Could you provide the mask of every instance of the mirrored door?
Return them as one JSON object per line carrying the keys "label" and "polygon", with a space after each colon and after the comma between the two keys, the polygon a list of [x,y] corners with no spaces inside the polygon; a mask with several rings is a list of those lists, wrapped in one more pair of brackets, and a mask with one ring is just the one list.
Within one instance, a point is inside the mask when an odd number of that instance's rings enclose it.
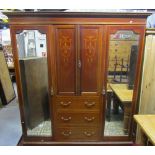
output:
{"label": "mirrored door", "polygon": [[48,74],[47,53],[47,36],[46,32],[38,30],[39,29],[24,29],[16,31],[16,38],[18,58],[18,65],[19,69],[22,98],[22,102],[25,122],[23,121],[25,125],[26,129],[26,132],[28,136],[36,136],[47,137],[52,136],[52,131],[50,114],[49,93],[48,86],[49,88],[48,78]]}
{"label": "mirrored door", "polygon": [[122,28],[124,27],[112,27],[112,25],[109,29],[108,34],[109,41],[108,46],[108,55],[107,78],[107,88],[105,120],[104,136],[128,136],[130,131],[130,127],[132,115],[133,101],[133,96],[136,90],[135,87],[135,80],[139,77],[136,77],[138,68],[137,67],[139,56],[140,49],[141,45],[141,39],[142,31],[137,28],[128,27]]}

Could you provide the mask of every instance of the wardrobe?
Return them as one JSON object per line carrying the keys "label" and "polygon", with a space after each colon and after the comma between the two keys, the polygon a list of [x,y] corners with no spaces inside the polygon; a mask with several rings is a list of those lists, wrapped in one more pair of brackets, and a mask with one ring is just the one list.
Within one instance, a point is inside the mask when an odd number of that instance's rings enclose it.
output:
{"label": "wardrobe", "polygon": [[[23,135],[21,140],[23,145],[121,145],[128,145],[132,144],[134,139],[133,122],[132,117],[136,110],[135,108],[137,103],[140,83],[140,76],[143,52],[143,47],[145,31],[145,24],[148,13],[119,13],[87,12],[14,12],[12,13],[6,13],[9,18],[13,51],[15,64],[19,103]],[[113,89],[109,91],[110,76],[112,74],[115,78],[119,76],[120,81],[125,77],[129,68],[129,63],[125,66],[125,62],[129,62],[130,55],[126,56],[126,60],[121,54],[121,59],[117,59],[115,66],[115,70],[110,70],[110,66],[116,58],[116,52],[120,52],[131,51],[136,46],[137,53],[134,85],[132,89],[133,93],[132,100],[130,104],[130,108],[125,108],[129,106],[123,105],[122,112],[124,118],[127,134],[121,135],[106,135],[104,131],[107,110],[109,106],[107,99],[108,95],[114,95]],[[24,70],[21,65],[21,62],[30,64],[30,69]],[[29,76],[27,85],[23,86],[23,76]],[[30,92],[31,99],[23,97]],[[28,117],[33,117],[32,122],[28,122]],[[39,56],[37,66],[32,68],[36,63]],[[26,88],[33,90],[28,92]],[[45,59],[44,64],[40,63]],[[116,130],[114,126],[112,130]],[[118,67],[116,70],[116,64]]]}

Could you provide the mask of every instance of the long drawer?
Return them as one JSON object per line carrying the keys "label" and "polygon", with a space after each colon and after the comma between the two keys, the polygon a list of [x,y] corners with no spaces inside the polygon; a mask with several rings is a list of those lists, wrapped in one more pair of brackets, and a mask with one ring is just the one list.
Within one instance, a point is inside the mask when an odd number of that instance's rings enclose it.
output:
{"label": "long drawer", "polygon": [[84,112],[78,113],[70,113],[60,112],[59,114],[59,111],[55,117],[55,119],[57,126],[72,126],[72,125],[76,126],[80,125],[85,126],[95,126],[99,125],[100,117],[99,113],[90,112],[88,113]]}
{"label": "long drawer", "polygon": [[55,140],[60,141],[75,141],[73,140],[80,141],[95,141],[99,140],[100,135],[100,131],[99,128],[91,128],[75,127],[60,127],[62,128],[57,128],[55,135]]}
{"label": "long drawer", "polygon": [[60,109],[69,109],[74,110],[74,109],[78,110],[76,109],[89,110],[99,110],[100,108],[100,98],[97,96],[91,97],[87,96],[77,97],[79,96],[68,97],[62,96],[64,97],[57,97],[55,98],[55,102],[53,102],[57,105],[55,105],[57,110]]}
{"label": "long drawer", "polygon": [[57,96],[53,98],[53,104],[55,111],[53,111],[54,113],[54,126],[55,124],[54,132],[54,136],[55,140],[60,141],[98,141],[101,136],[100,132],[101,130],[102,125],[101,110],[101,97],[97,96]]}

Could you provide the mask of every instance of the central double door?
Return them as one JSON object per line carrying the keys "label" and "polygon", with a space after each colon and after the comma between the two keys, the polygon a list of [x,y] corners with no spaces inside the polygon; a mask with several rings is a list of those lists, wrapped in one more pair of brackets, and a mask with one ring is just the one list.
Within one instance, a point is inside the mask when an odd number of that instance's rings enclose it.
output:
{"label": "central double door", "polygon": [[105,81],[104,77],[105,71],[105,64],[104,39],[104,26],[96,25],[53,25],[52,28],[52,39],[53,41],[51,53],[52,61],[51,67],[52,71],[52,85],[51,89],[52,99],[53,125],[53,136],[56,141],[98,141],[102,139],[103,131],[103,109],[105,94],[104,95]]}

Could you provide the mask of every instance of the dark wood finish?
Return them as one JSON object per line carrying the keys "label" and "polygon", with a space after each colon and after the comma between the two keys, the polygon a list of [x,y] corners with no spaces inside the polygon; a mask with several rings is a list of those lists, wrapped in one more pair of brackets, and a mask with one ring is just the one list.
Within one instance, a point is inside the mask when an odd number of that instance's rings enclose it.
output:
{"label": "dark wood finish", "polygon": [[91,111],[92,110],[96,110],[98,111],[100,107],[100,103],[101,101],[100,97],[94,96],[73,96],[75,97],[71,96],[59,96],[61,97],[56,97],[54,102],[55,102],[56,109],[61,110],[65,110],[65,109],[73,111],[74,110],[75,110],[79,109],[80,111],[83,110]]}
{"label": "dark wood finish", "polygon": [[100,26],[95,26],[91,25],[93,26],[80,26],[80,44],[81,60],[79,60],[81,64],[81,92],[87,92],[85,93],[93,92],[97,92],[99,88],[98,87],[100,83],[100,80],[98,80],[100,73],[99,71],[101,67],[100,62],[100,57],[102,52],[100,47],[102,47],[104,43],[100,40],[102,40],[102,34],[103,36],[101,29],[103,28]]}
{"label": "dark wood finish", "polygon": [[106,102],[107,106],[106,104],[106,109],[107,113],[106,111],[106,116],[109,122],[110,122],[111,118],[111,103],[112,105],[111,101],[112,103],[113,93],[111,92],[107,92],[107,98]]}
{"label": "dark wood finish", "polygon": [[86,128],[82,127],[83,128],[77,127],[66,127],[62,128],[58,128],[56,132],[56,135],[55,136],[57,141],[98,141],[99,139],[100,133],[99,135],[100,131],[100,130],[96,128],[84,127]]}
{"label": "dark wood finish", "polygon": [[20,23],[21,25],[25,24],[24,25],[28,24],[31,25],[38,25],[57,24],[107,24],[119,24],[140,25],[145,25],[145,23],[147,16],[148,16],[152,13],[118,13],[94,12],[17,12],[11,13],[7,12],[5,13],[9,18],[10,24],[14,24],[15,25]]}
{"label": "dark wood finish", "polygon": [[[132,145],[132,124],[131,122],[129,136],[122,137],[103,137],[104,125],[103,121],[105,116],[105,102],[106,98],[104,90],[106,90],[108,55],[109,34],[113,33],[119,29],[128,29],[133,30],[140,35],[140,39],[138,61],[134,95],[133,99],[131,116],[133,115],[138,95],[139,80],[142,58],[142,54],[144,39],[144,34],[146,19],[146,17],[151,14],[121,13],[84,13],[86,12],[81,13],[77,12],[73,13],[66,12],[56,13],[51,13],[48,12],[44,13],[8,13],[10,24],[15,65],[19,100],[20,104],[21,119],[23,130],[23,144],[26,145],[121,145]],[[48,73],[49,93],[53,89],[52,96],[49,97],[50,101],[50,106],[53,136],[51,137],[33,137],[27,136],[23,100],[20,77],[17,46],[16,45],[16,32],[24,29],[37,29],[46,33],[47,37],[48,61]],[[97,47],[95,51],[95,62],[93,65],[92,72],[95,73],[90,81],[87,76],[88,75],[83,76],[85,72],[90,73],[91,69],[87,67],[82,72],[82,68],[78,68],[78,61],[79,59],[84,62],[88,58],[84,54],[84,37],[88,36],[90,31],[90,33],[97,38]],[[60,49],[60,33],[68,35],[73,42],[71,46],[73,52],[71,56],[70,65],[64,72],[65,67],[61,60],[62,53]],[[99,120],[94,123],[91,128],[87,128],[98,132],[91,138],[85,137],[80,135],[85,127],[80,118],[85,114],[92,115],[94,114]],[[57,130],[72,129],[75,134],[66,141]],[[65,123],[56,121],[59,115],[64,115],[68,117],[71,114],[75,118],[73,122],[65,124]],[[62,80],[68,76],[69,78],[66,83]],[[88,101],[88,107],[83,103]],[[60,77],[60,73],[64,75],[64,77]],[[60,105],[60,102],[63,102],[64,106]],[[81,89],[84,85],[84,91]],[[96,101],[95,105],[91,104]],[[69,106],[65,106],[70,102]]]}
{"label": "dark wood finish", "polygon": [[[77,141],[85,139],[85,141],[89,141],[93,140],[100,139],[101,134],[101,126],[102,122],[100,117],[101,115],[101,104],[100,106],[101,101],[101,97],[95,96],[63,96],[57,97],[55,97],[55,102],[53,99],[55,112],[54,114],[55,130],[54,135],[55,135],[54,139],[57,141],[62,141],[66,140]],[[87,127],[89,127],[87,126],[93,127],[93,135],[87,136],[82,135],[86,132],[82,130]],[[62,135],[62,132],[64,132],[64,135]],[[88,135],[90,134],[89,132]]]}
{"label": "dark wood finish", "polygon": [[76,95],[81,95],[81,67],[79,67],[79,59],[81,64],[80,48],[80,34],[79,36],[80,32],[80,25],[76,25],[76,35],[77,39],[76,50],[76,67],[77,65],[76,70],[76,80],[77,78],[76,83]]}
{"label": "dark wood finish", "polygon": [[127,134],[129,133],[130,124],[131,110],[131,102],[124,102],[124,103],[119,100],[118,96],[114,93],[113,98],[113,109],[114,107],[113,112],[114,114],[118,114],[119,112],[119,106],[121,107],[124,113],[123,120],[123,129],[126,135]]}
{"label": "dark wood finish", "polygon": [[127,12],[129,13],[120,12],[114,13],[116,12],[51,12],[45,11],[43,12],[14,12],[12,13],[8,12],[4,12],[9,18],[13,17],[13,18],[17,17],[21,17],[34,16],[35,18],[37,17],[41,18],[42,17],[66,17],[64,18],[69,17],[84,17],[88,18],[95,17],[102,17],[107,18],[105,17],[116,18],[122,18],[120,17],[129,18],[145,18],[150,15],[152,14],[150,13],[141,13]]}
{"label": "dark wood finish", "polygon": [[124,106],[124,131],[127,135],[129,132],[130,126],[131,112],[131,105],[130,104],[132,103],[126,103]]}
{"label": "dark wood finish", "polygon": [[65,94],[75,94],[76,89],[75,88],[75,55],[76,55],[75,51],[76,45],[75,34],[75,30],[74,26],[69,26],[69,25],[67,26],[55,26],[55,40],[56,46],[55,44],[56,50],[55,49],[56,54],[57,78],[57,93],[58,95]]}
{"label": "dark wood finish", "polygon": [[24,102],[24,107],[26,116],[27,127],[32,129],[33,128],[37,126],[40,123],[49,117],[49,113],[48,99],[48,81],[47,62],[47,58],[45,57],[41,58],[27,58],[21,59],[19,60],[21,77],[22,89],[23,96]]}
{"label": "dark wood finish", "polygon": [[128,81],[129,79],[128,83],[128,87],[129,89],[133,89],[134,88],[134,84],[136,69],[137,60],[138,50],[138,46],[132,46],[131,49],[130,59],[129,68]]}
{"label": "dark wood finish", "polygon": [[[99,56],[102,55],[101,47],[100,45],[102,41],[102,26],[85,26],[81,25],[77,26],[73,25],[53,25],[55,36],[55,46],[54,44],[55,49],[56,63],[56,69],[55,71],[56,77],[55,81],[56,85],[56,89],[53,91],[57,92],[53,97],[53,102],[55,111],[54,112],[54,125],[55,123],[54,132],[54,139],[60,141],[64,137],[58,136],[57,129],[64,127],[64,121],[68,121],[68,124],[65,126],[69,126],[74,129],[73,132],[75,131],[74,140],[79,139],[78,134],[80,134],[80,130],[78,133],[76,128],[83,129],[81,128],[85,126],[82,119],[78,120],[78,117],[83,115],[83,112],[87,113],[96,107],[96,114],[95,118],[98,118],[98,123],[95,123],[94,129],[100,131],[96,136],[101,134],[101,127],[102,123],[100,103],[101,103],[101,97],[98,97],[102,93],[99,89],[101,81],[99,79],[101,76],[101,61]],[[92,97],[91,96],[87,97],[80,95],[84,92],[86,96],[87,95],[93,92],[95,96],[98,92],[98,96]],[[57,118],[63,118],[63,121],[61,121]],[[85,116],[88,120],[92,119]],[[69,115],[72,110],[72,116]],[[97,138],[100,139],[100,136]]]}
{"label": "dark wood finish", "polygon": [[100,119],[98,115],[98,112],[89,112],[89,113],[85,111],[80,113],[81,114],[74,112],[67,112],[69,111],[65,112],[64,111],[62,112],[58,111],[56,118],[57,120],[58,125],[59,123],[63,125],[61,126],[65,126],[76,125],[74,126],[81,124],[79,125],[86,126],[94,126],[98,125],[100,121],[99,121]]}
{"label": "dark wood finish", "polygon": [[28,146],[35,146],[33,145],[41,146],[39,145],[44,146],[42,145],[47,146],[67,146],[65,145],[74,146],[113,146],[111,145],[116,146],[133,146],[133,141],[127,141],[127,140],[125,137],[123,140],[119,141],[119,138],[113,137],[107,138],[105,137],[106,140],[105,141],[101,140],[103,141],[88,141],[90,142],[82,141],[78,141],[80,142],[76,141],[77,142],[72,141],[60,141],[62,142],[57,141],[53,141],[53,139],[38,139],[37,137],[37,139],[33,137],[33,138],[28,137],[24,138],[22,135],[21,140],[21,145]]}

